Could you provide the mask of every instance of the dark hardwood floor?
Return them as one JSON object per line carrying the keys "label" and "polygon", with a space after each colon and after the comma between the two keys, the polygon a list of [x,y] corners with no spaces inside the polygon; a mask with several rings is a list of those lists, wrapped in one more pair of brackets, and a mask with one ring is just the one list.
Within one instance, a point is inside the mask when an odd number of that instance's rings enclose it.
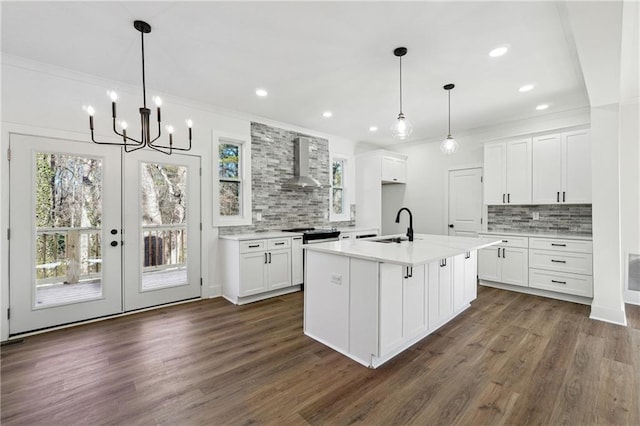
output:
{"label": "dark hardwood floor", "polygon": [[628,305],[629,328],[589,320],[586,306],[482,287],[477,300],[461,316],[377,370],[370,370],[302,335],[302,292],[236,308],[222,299],[200,301],[29,337],[22,343],[1,348],[1,424],[22,424],[169,424],[174,425],[281,424],[416,424],[420,425],[453,424],[493,425],[502,424],[640,424],[640,307]]}

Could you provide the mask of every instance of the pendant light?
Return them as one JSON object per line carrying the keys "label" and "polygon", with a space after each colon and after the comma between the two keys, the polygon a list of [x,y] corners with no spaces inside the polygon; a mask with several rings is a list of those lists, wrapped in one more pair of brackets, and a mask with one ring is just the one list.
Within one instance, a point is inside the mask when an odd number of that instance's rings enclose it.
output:
{"label": "pendant light", "polygon": [[117,96],[115,92],[109,92],[112,102],[112,110],[113,132],[122,138],[122,142],[102,142],[95,140],[94,133],[94,125],[93,116],[95,112],[92,106],[88,106],[86,109],[89,115],[89,122],[92,141],[97,144],[111,145],[115,145],[124,147],[125,152],[132,152],[147,147],[151,148],[162,153],[170,155],[175,151],[187,151],[191,150],[192,140],[192,120],[186,120],[186,124],[188,129],[188,147],[184,148],[173,146],[173,134],[174,128],[170,125],[164,127],[169,135],[168,137],[169,141],[168,145],[162,145],[155,142],[161,137],[161,100],[157,97],[153,98],[156,104],[157,114],[157,136],[152,139],[150,121],[151,109],[147,108],[144,50],[144,34],[151,33],[151,27],[147,22],[136,20],[134,23],[134,28],[141,33],[142,69],[143,105],[139,110],[141,127],[141,135],[140,140],[135,139],[127,135],[127,124],[124,120],[120,124],[120,133],[117,129],[116,116],[116,104]]}
{"label": "pendant light", "polygon": [[392,137],[400,140],[404,140],[408,138],[412,133],[413,127],[409,121],[405,117],[402,111],[402,58],[407,52],[407,48],[403,47],[398,47],[393,52],[395,56],[399,57],[400,65],[399,69],[400,71],[400,111],[396,121],[392,124],[391,129]]}
{"label": "pendant light", "polygon": [[451,90],[456,86],[453,84],[448,84],[442,87],[448,92],[448,134],[447,138],[442,141],[440,145],[440,149],[444,154],[449,155],[454,154],[458,148],[458,144],[456,140],[452,137],[451,132],[451,117],[450,98]]}

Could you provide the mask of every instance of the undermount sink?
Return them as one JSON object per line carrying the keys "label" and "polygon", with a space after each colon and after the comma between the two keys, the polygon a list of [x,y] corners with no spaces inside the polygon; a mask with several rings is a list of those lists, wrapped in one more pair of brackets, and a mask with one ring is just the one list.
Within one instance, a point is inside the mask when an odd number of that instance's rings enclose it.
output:
{"label": "undermount sink", "polygon": [[377,239],[369,240],[373,242],[386,243],[400,243],[404,241],[408,241],[408,237],[392,237],[388,238]]}

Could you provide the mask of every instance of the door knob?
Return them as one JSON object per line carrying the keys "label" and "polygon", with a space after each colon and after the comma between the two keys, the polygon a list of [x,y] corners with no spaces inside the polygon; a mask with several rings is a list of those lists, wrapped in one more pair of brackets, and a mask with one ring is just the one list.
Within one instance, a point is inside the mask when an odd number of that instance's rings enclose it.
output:
{"label": "door knob", "polygon": [[449,228],[454,228],[454,224],[449,224],[449,226],[448,224]]}
{"label": "door knob", "polygon": [[111,241],[110,245],[113,247],[116,247],[118,244],[118,242],[116,241]]}
{"label": "door knob", "polygon": [[112,235],[116,235],[118,231],[116,230],[118,229],[111,229],[110,232]]}

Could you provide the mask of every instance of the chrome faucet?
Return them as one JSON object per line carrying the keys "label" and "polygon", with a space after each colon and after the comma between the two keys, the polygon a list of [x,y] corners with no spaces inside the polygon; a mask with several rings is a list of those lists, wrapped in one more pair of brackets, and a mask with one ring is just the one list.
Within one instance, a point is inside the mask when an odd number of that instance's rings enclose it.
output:
{"label": "chrome faucet", "polygon": [[407,211],[409,215],[409,227],[406,234],[408,238],[409,242],[414,240],[413,233],[414,235],[413,228],[413,220],[411,211],[407,208],[406,207],[402,207],[398,212],[395,220],[396,224],[400,222],[400,215],[403,210]]}

